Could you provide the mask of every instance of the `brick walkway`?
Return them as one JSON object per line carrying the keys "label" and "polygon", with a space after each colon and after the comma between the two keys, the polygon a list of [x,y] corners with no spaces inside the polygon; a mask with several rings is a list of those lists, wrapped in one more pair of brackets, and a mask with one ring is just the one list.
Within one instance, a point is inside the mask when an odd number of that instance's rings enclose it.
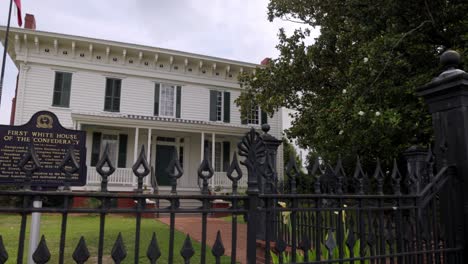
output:
{"label": "brick walkway", "polygon": [[[208,217],[207,228],[207,246],[211,247],[215,242],[217,230],[220,230],[223,244],[225,249],[225,256],[231,256],[232,243],[232,225],[230,222],[217,218],[212,218]],[[175,228],[179,231],[190,235],[191,239],[201,242],[201,217],[194,216],[184,217],[177,216],[175,220]],[[237,223],[237,247],[236,260],[241,263],[246,263],[246,248],[247,228],[246,224],[241,224]],[[170,221],[169,217],[162,217],[157,219],[163,223],[169,225]]]}

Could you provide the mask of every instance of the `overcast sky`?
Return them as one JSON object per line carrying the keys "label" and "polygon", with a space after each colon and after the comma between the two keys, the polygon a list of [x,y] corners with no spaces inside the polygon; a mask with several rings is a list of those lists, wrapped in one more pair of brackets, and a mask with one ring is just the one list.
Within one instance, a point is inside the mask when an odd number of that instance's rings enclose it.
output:
{"label": "overcast sky", "polygon": [[[22,0],[23,19],[25,13],[35,14],[37,30],[68,34],[147,45],[249,62],[258,63],[265,57],[276,57],[278,52],[275,48],[278,41],[277,35],[279,28],[284,27],[288,33],[301,24],[277,20],[271,23],[267,19],[267,8],[268,0],[154,0],[79,0]],[[1,100],[0,115],[0,124],[9,124],[11,101],[14,95],[16,76],[18,71],[9,57],[5,72],[4,87]],[[8,1],[4,0],[0,2],[0,25],[7,25]],[[13,12],[11,25],[17,27],[17,21],[16,12]],[[0,45],[0,51],[3,55],[3,46]],[[289,123],[286,119],[285,126]]]}

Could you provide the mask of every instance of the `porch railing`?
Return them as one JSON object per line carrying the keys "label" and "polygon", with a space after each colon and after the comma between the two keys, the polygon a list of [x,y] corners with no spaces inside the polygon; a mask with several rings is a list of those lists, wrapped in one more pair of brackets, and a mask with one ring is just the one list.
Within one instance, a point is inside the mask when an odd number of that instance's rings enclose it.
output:
{"label": "porch railing", "polygon": [[[232,181],[227,177],[227,173],[225,172],[214,172],[214,175],[212,179],[213,182],[211,184],[215,187],[221,187],[225,189],[230,189],[232,186]],[[243,189],[247,188],[247,179],[248,178],[244,177],[239,180],[238,185],[239,188]]]}
{"label": "porch railing", "polygon": [[[111,177],[109,177],[108,182],[110,184],[117,184],[127,186],[132,186],[136,185],[135,178],[133,173],[132,168],[116,168],[115,172],[113,173]],[[87,183],[90,184],[101,184],[102,178],[97,172],[95,167],[88,167],[87,175],[88,179]]]}

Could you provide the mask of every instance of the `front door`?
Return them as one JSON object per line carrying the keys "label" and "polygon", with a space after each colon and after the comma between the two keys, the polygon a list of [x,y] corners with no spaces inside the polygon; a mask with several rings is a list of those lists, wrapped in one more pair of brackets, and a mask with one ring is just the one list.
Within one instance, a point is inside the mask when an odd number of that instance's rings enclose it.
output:
{"label": "front door", "polygon": [[156,148],[156,178],[159,186],[169,186],[170,184],[170,178],[168,173],[166,170],[171,160],[172,158],[173,160],[175,150],[175,146],[167,145],[157,145]]}

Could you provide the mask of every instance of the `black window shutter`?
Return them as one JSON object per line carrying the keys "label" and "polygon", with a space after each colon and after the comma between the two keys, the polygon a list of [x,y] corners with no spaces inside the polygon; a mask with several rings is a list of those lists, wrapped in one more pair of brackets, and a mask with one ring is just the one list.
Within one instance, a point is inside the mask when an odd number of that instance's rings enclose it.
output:
{"label": "black window shutter", "polygon": [[61,106],[65,107],[69,107],[70,97],[71,84],[71,80],[72,74],[70,73],[63,73],[63,77],[62,94]]}
{"label": "black window shutter", "polygon": [[63,77],[63,73],[59,72],[56,72],[55,75],[54,92],[53,97],[53,101],[52,105],[55,106],[60,106],[61,102],[61,99],[63,95],[62,90]]}
{"label": "black window shutter", "polygon": [[119,143],[118,162],[118,167],[121,168],[125,168],[126,166],[127,147],[128,135],[124,134],[120,134],[119,137]]}
{"label": "black window shutter", "polygon": [[101,140],[101,133],[99,132],[93,132],[92,142],[91,157],[91,166],[96,166],[96,165],[99,160]]}
{"label": "black window shutter", "polygon": [[113,107],[112,111],[117,112],[121,111],[120,110],[120,105],[121,87],[121,80],[119,79],[115,79],[114,82],[114,90],[113,97],[114,95],[113,102]]}
{"label": "black window shutter", "polygon": [[177,89],[176,94],[176,118],[180,118],[181,116],[181,86],[177,86],[176,89]]}
{"label": "black window shutter", "polygon": [[223,121],[227,123],[230,123],[230,92],[224,92],[224,117]]}
{"label": "black window shutter", "polygon": [[268,122],[268,117],[266,112],[261,110],[260,109],[261,113],[261,124],[267,124]]}
{"label": "black window shutter", "polygon": [[223,171],[226,172],[229,167],[230,163],[230,142],[228,141],[224,141],[223,144]]}
{"label": "black window shutter", "polygon": [[159,99],[160,93],[160,85],[161,84],[157,83],[155,85],[154,103],[154,114],[155,116],[159,116],[159,103],[160,97]]}
{"label": "black window shutter", "polygon": [[106,80],[105,101],[104,106],[104,108],[105,111],[111,111],[112,99],[112,93],[113,87],[112,89],[113,83],[112,79],[108,78]]}
{"label": "black window shutter", "polygon": [[216,109],[217,97],[218,91],[215,91],[211,90],[210,93],[210,119],[208,120],[212,121],[216,121],[217,119],[217,113]]}

